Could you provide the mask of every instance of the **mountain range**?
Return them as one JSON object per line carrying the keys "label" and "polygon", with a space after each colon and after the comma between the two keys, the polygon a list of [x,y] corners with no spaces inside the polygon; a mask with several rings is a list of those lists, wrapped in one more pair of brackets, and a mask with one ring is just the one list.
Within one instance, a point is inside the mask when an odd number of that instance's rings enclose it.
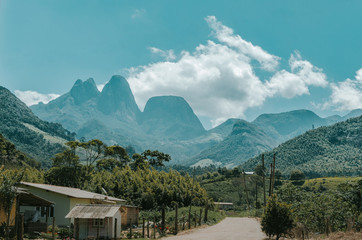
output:
{"label": "mountain range", "polygon": [[[275,148],[265,153],[265,163],[267,167],[272,161],[273,155],[276,154],[276,168],[280,170],[283,175],[289,175],[292,170],[297,169],[303,171],[305,175],[312,177],[335,176],[346,176],[350,175],[361,176],[362,172],[362,116],[351,118],[345,121],[337,123],[333,125],[310,130],[301,135],[289,140]],[[240,166],[247,171],[252,171],[257,165],[261,164],[261,154],[250,159]]]}
{"label": "mountain range", "polygon": [[[87,140],[97,138],[110,145],[133,146],[138,153],[146,149],[160,150],[173,156],[171,164],[176,164],[192,166],[203,166],[212,164],[220,166],[234,167],[257,155],[262,152],[270,150],[279,144],[311,129],[332,124],[350,117],[360,115],[362,110],[358,109],[343,117],[336,115],[325,119],[308,110],[297,110],[289,112],[274,114],[263,114],[251,122],[238,119],[230,119],[210,130],[205,130],[200,121],[184,98],[177,96],[157,96],[150,98],[146,104],[143,112],[139,109],[126,79],[116,75],[105,85],[102,91],[98,90],[96,84],[92,78],[85,81],[77,80],[69,92],[46,104],[40,103],[29,108],[13,95],[6,101],[14,103],[12,107],[22,109],[26,114],[14,114],[19,110],[13,111],[6,110],[8,114],[22,122],[18,127],[38,133],[45,130],[34,123],[28,123],[26,119],[28,115],[36,118],[32,111],[42,119],[51,122],[56,122],[58,136],[65,141],[75,136],[70,133],[75,132],[78,139]],[[50,151],[41,158],[36,157],[44,162],[55,151]],[[4,135],[17,145],[20,138],[14,142],[5,131]],[[46,129],[49,136],[54,135]],[[5,105],[1,108],[12,108]],[[24,147],[18,148],[27,152]],[[46,121],[43,124],[52,125]],[[34,151],[41,151],[33,147]],[[68,129],[63,129],[61,125]]]}

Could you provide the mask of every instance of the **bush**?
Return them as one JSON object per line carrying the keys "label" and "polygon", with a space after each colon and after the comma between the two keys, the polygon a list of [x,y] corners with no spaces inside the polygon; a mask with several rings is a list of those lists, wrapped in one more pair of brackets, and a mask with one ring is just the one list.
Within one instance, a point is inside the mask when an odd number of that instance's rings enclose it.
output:
{"label": "bush", "polygon": [[262,225],[262,229],[269,237],[276,236],[277,240],[283,235],[287,234],[293,227],[294,225],[290,208],[286,203],[279,202],[275,194],[269,198],[266,206],[265,213],[263,216],[261,224]]}

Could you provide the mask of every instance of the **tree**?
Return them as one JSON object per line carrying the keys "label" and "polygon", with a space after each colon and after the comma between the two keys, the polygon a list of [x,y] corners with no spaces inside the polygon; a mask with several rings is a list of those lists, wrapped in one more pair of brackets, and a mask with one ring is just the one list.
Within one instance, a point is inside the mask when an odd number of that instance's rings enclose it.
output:
{"label": "tree", "polygon": [[132,157],[133,161],[130,165],[132,170],[136,170],[138,168],[143,170],[148,168],[149,167],[149,163],[148,163],[146,158],[143,156],[139,154],[135,153]]}
{"label": "tree", "polygon": [[118,161],[121,168],[127,165],[130,160],[130,159],[127,152],[124,148],[120,146],[114,145],[115,146],[106,147],[105,150],[105,156],[108,157],[112,158]]}
{"label": "tree", "polygon": [[304,184],[305,180],[305,176],[303,172],[299,170],[292,170],[290,175],[290,179],[294,185],[300,186]]}
{"label": "tree", "polygon": [[276,195],[272,195],[269,199],[261,222],[262,230],[270,237],[276,236],[277,240],[282,236],[288,233],[292,229],[294,225],[290,208],[288,204],[278,201]]}
{"label": "tree", "polygon": [[9,176],[5,173],[3,169],[0,169],[1,177],[0,182],[1,180],[0,187],[0,207],[4,210],[6,219],[5,224],[5,239],[8,240],[10,239],[10,227],[10,219],[11,211],[16,199],[17,195],[17,186],[20,182],[23,176],[23,172],[19,173],[16,173],[15,176]]}
{"label": "tree", "polygon": [[153,151],[149,150],[146,150],[141,154],[148,162],[151,166],[156,167],[164,166],[164,162],[169,162],[171,159],[170,155],[166,154],[162,152],[157,151],[157,150]]}

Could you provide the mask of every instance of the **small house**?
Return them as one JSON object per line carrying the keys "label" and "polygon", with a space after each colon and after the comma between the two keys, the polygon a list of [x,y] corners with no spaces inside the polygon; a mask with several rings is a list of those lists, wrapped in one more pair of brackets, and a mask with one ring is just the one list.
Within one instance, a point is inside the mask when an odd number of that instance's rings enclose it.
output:
{"label": "small house", "polygon": [[49,212],[42,208],[38,209],[41,213],[40,218],[46,218],[50,216],[51,213],[55,218],[55,222],[57,226],[69,226],[71,222],[70,219],[66,219],[65,216],[78,204],[104,204],[108,205],[125,204],[126,201],[121,199],[112,197],[75,188],[65,187],[46,184],[42,184],[25,182],[21,182],[20,186],[27,189],[30,192],[34,194],[50,201],[54,203],[54,207],[53,211]]}
{"label": "small house", "polygon": [[121,232],[122,212],[122,207],[118,205],[88,204],[90,205],[76,205],[65,217],[69,219],[73,219],[74,225],[74,235],[76,239],[116,239],[120,236]]}

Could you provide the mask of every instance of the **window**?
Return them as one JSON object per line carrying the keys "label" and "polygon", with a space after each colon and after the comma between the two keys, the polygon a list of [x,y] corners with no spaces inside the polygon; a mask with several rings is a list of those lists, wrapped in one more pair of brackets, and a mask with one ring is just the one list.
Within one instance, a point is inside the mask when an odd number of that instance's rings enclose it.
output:
{"label": "window", "polygon": [[99,227],[97,226],[101,227],[104,227],[104,219],[93,219],[93,227]]}

